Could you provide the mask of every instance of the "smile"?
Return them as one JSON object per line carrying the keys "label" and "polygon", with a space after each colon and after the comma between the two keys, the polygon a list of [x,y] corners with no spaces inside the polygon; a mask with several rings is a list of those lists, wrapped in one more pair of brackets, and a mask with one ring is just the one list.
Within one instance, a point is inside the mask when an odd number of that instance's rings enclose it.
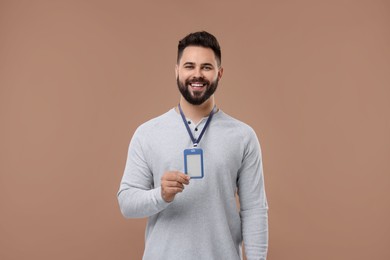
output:
{"label": "smile", "polygon": [[193,87],[203,87],[207,84],[205,83],[190,83],[190,86]]}

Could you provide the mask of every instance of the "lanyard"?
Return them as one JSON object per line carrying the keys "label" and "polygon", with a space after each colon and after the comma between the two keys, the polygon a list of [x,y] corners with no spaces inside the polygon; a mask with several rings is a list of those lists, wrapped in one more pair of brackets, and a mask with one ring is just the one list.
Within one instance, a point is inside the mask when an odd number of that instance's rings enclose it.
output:
{"label": "lanyard", "polygon": [[198,147],[197,146],[204,134],[214,114],[215,106],[214,107],[210,113],[205,125],[202,130],[198,138],[199,139],[195,139],[188,124],[184,114],[181,108],[180,103],[178,106],[180,113],[189,135],[193,143],[193,146],[196,147]]}

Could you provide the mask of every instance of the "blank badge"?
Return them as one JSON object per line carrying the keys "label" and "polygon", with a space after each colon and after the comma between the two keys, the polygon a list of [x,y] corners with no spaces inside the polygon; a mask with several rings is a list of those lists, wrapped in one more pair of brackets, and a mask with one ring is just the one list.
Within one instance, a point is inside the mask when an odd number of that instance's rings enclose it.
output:
{"label": "blank badge", "polygon": [[192,178],[203,178],[204,174],[203,167],[203,150],[198,148],[194,148],[192,149],[188,149],[184,150],[184,157],[185,173]]}

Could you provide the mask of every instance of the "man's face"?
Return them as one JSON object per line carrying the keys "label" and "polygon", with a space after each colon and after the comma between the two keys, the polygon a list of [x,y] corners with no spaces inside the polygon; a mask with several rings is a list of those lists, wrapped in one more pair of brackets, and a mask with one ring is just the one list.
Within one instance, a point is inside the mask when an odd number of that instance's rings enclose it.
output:
{"label": "man's face", "polygon": [[181,59],[176,66],[176,75],[178,87],[182,95],[190,104],[197,105],[203,104],[206,101],[213,95],[217,88],[219,79],[222,77],[223,69],[219,68],[214,54],[213,49],[196,46],[189,46],[184,49]]}

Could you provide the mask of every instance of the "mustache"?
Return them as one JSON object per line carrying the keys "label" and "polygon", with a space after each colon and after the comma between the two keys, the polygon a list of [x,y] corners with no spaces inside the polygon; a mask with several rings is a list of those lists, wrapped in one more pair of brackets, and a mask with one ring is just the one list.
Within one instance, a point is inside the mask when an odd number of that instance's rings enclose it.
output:
{"label": "mustache", "polygon": [[204,83],[209,84],[210,82],[202,77],[197,77],[199,78],[193,78],[189,80],[186,80],[187,85],[188,84],[197,82],[200,83]]}

